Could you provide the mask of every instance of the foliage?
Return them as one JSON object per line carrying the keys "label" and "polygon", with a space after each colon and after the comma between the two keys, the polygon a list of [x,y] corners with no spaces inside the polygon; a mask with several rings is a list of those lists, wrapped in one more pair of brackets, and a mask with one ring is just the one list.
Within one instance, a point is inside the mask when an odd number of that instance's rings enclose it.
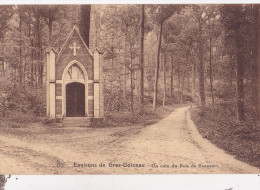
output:
{"label": "foliage", "polygon": [[32,115],[39,116],[44,116],[45,112],[45,107],[46,99],[44,95],[45,95],[45,89],[43,88],[38,88],[40,87],[33,88],[29,86],[19,86],[19,84],[15,83],[12,84],[8,83],[6,84],[1,84],[1,86],[5,88],[3,88],[1,94],[1,106],[2,113],[5,112],[5,114],[8,110],[10,112],[15,111],[25,113],[31,113]]}
{"label": "foliage", "polygon": [[[254,23],[253,10],[251,6],[249,5],[239,5],[235,6],[222,6],[220,10],[222,15],[221,20],[222,23],[224,23],[225,34],[226,46],[229,43],[233,45],[230,49],[234,51],[228,52],[232,55],[235,55],[235,52],[237,51],[243,55],[244,59],[243,61],[246,62],[251,63],[254,38]],[[251,73],[250,74],[251,64],[244,64],[245,70],[245,78],[246,78],[250,77]],[[235,50],[235,41],[238,37],[239,39],[239,49],[240,50]]]}
{"label": "foliage", "polygon": [[246,108],[247,112],[246,121],[247,122],[237,123],[235,114],[233,114],[235,111],[235,102],[229,102],[217,103],[214,107],[196,108],[192,109],[192,118],[194,121],[203,137],[208,139],[222,149],[233,155],[240,160],[250,163],[250,164],[258,167],[260,166],[259,157],[259,143],[260,145],[259,136],[259,127],[260,123],[256,124],[252,118],[253,117],[252,112],[250,107]]}
{"label": "foliage", "polygon": [[4,35],[8,28],[7,25],[8,27],[8,22],[9,20],[12,16],[14,12],[12,6],[8,5],[9,6],[0,6],[0,19],[1,17],[0,22],[0,42],[3,39]]}
{"label": "foliage", "polygon": [[151,13],[155,23],[159,23],[159,24],[164,22],[168,19],[174,14],[178,14],[182,9],[182,8],[186,6],[182,5],[151,5],[150,8]]}
{"label": "foliage", "polygon": [[[210,95],[210,81],[212,81],[212,90],[217,102],[231,101],[230,97],[234,97],[236,92],[232,83],[236,80],[237,55],[236,40],[241,44],[239,51],[243,57],[242,65],[244,69],[243,80],[251,82],[252,72],[254,32],[254,19],[252,5],[161,5],[145,5],[144,48],[144,94],[146,107],[151,104],[152,96],[155,91],[154,87],[155,69],[160,61],[158,69],[158,105],[164,100],[166,104],[174,104],[187,101],[197,101],[200,91],[201,83],[204,82],[206,98]],[[3,84],[11,85],[11,89],[5,90],[6,95],[1,96],[2,110],[15,110],[42,115],[45,109],[44,93],[46,60],[45,50],[51,44],[58,52],[74,24],[80,25],[80,5],[48,5],[44,6],[34,5],[18,5],[16,6],[1,6],[0,46],[0,65],[8,64],[7,77],[1,77]],[[91,5],[90,44],[91,49],[100,48],[104,54],[102,60],[104,67],[105,105],[105,113],[139,110],[140,70],[140,30],[141,18],[140,11],[141,5]],[[251,91],[245,89],[245,108],[250,104]],[[158,52],[158,45],[160,41],[160,24],[162,25],[161,36],[161,47]],[[203,67],[199,67],[202,62]],[[12,75],[12,80],[8,78]]]}

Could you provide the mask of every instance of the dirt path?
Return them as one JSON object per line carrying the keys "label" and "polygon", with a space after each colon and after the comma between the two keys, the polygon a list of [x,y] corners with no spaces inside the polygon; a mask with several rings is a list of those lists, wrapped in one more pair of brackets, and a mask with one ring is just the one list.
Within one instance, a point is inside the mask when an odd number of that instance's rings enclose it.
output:
{"label": "dirt path", "polygon": [[[0,137],[0,173],[8,174],[102,174],[114,173],[119,174],[156,173],[260,173],[260,169],[248,165],[227,154],[222,150],[217,148],[208,141],[200,136],[190,118],[188,107],[177,109],[166,118],[153,125],[145,127],[138,126],[106,128],[84,128],[48,126],[35,125],[28,128],[21,128],[17,129],[9,128],[2,131]],[[100,167],[102,162],[106,167]]]}

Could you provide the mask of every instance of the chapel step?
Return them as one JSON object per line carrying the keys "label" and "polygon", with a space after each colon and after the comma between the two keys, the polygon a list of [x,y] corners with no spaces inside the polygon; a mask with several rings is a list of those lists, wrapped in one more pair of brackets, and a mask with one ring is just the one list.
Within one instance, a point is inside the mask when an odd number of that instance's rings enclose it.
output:
{"label": "chapel step", "polygon": [[62,124],[66,127],[66,126],[69,127],[91,127],[92,125],[92,121],[91,123],[90,118],[82,117],[67,117],[62,120]]}

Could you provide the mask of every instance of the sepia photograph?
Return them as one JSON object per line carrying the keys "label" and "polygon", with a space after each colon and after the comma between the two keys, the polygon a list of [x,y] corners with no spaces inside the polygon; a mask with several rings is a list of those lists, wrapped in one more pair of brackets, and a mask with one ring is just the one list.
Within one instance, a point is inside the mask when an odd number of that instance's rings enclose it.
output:
{"label": "sepia photograph", "polygon": [[[24,175],[29,174],[260,174],[260,8],[259,4],[68,4],[12,4],[6,5],[0,4],[0,174]],[[8,176],[2,176],[1,180],[8,183]],[[5,190],[15,190],[10,187]]]}

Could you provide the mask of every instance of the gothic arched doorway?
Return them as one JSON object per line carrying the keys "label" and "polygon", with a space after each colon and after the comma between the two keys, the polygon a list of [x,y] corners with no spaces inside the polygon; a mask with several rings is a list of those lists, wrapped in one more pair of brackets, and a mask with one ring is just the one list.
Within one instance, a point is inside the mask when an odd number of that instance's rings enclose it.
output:
{"label": "gothic arched doorway", "polygon": [[63,72],[62,79],[62,115],[65,117],[87,117],[88,115],[88,78],[87,73],[84,67],[78,61],[74,60],[74,61],[70,62],[65,68]]}
{"label": "gothic arched doorway", "polygon": [[66,85],[66,116],[69,117],[81,117],[85,116],[85,85],[81,83],[75,82],[74,82]]}

